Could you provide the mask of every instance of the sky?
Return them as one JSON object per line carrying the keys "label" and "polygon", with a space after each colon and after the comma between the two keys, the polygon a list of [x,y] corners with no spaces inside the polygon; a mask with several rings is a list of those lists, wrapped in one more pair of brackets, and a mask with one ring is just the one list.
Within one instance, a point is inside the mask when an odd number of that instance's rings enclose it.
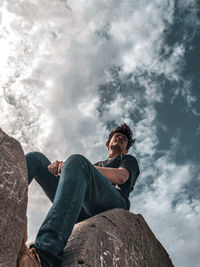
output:
{"label": "sky", "polygon": [[[199,81],[200,47],[200,2],[193,0],[142,0],[138,1],[126,0],[81,0],[77,1],[55,0],[0,0],[0,127],[8,134],[20,141],[25,153],[32,151],[41,151],[51,160],[65,160],[72,154],[81,153],[94,163],[107,158],[107,151],[105,144],[109,131],[124,121],[132,128],[136,142],[129,152],[137,158],[141,172],[131,196],[131,212],[142,215],[158,239],[166,249],[175,267],[200,267],[200,193],[200,85]],[[51,205],[39,186],[34,181],[29,188],[28,217],[29,241],[34,240],[36,234]]]}

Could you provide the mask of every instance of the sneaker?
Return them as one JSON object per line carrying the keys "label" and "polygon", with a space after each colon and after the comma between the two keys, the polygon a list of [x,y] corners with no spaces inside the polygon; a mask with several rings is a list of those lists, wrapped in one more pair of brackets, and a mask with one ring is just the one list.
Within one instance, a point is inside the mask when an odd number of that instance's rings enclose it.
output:
{"label": "sneaker", "polygon": [[34,247],[33,247],[29,249],[26,245],[23,252],[23,253],[18,262],[18,263],[17,267],[42,267],[39,255]]}

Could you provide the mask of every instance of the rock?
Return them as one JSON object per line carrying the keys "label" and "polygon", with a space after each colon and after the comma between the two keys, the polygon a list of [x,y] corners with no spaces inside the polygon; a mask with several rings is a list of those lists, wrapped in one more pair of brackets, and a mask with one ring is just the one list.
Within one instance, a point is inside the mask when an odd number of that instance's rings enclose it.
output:
{"label": "rock", "polygon": [[19,252],[25,237],[26,229],[26,219],[27,197],[28,185],[26,164],[24,154],[21,146],[18,141],[13,138],[8,136],[0,129],[0,267],[16,267],[16,263]]}
{"label": "rock", "polygon": [[75,225],[75,227],[64,251],[64,259],[61,267],[78,267],[82,266],[93,267],[163,267],[172,267],[173,265],[167,253],[161,244],[156,238],[144,219],[140,214],[136,215],[128,211],[121,209],[115,209],[99,214]]}

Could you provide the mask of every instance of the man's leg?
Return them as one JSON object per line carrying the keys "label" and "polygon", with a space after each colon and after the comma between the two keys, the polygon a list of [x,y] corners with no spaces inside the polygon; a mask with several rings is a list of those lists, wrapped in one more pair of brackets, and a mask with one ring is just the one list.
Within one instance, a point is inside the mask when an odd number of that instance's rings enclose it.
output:
{"label": "man's leg", "polygon": [[34,246],[42,257],[46,259],[50,267],[60,266],[62,253],[65,246],[75,224],[78,219],[80,213],[83,208],[90,217],[98,213],[114,208],[126,208],[125,200],[121,196],[118,190],[115,189],[107,178],[100,173],[87,159],[80,155],[73,155],[66,161],[63,167],[54,200],[53,204],[38,233]]}
{"label": "man's leg", "polygon": [[[57,177],[50,173],[47,168],[51,163],[47,157],[41,153],[39,152],[31,152],[27,154],[26,155],[26,160],[28,172],[28,184],[30,184],[33,179],[34,178],[40,185],[51,202],[53,202],[53,201],[56,191],[59,179],[59,177]],[[82,208],[82,209],[77,220],[77,222],[79,222],[86,219],[90,217],[84,208]]]}
{"label": "man's leg", "polygon": [[57,177],[50,173],[47,168],[51,163],[46,157],[46,156],[39,152],[31,152],[27,154],[26,155],[26,161],[28,172],[28,184],[30,184],[33,179],[34,178],[40,185],[51,202],[53,202],[55,195],[57,187],[59,181],[59,177]]}

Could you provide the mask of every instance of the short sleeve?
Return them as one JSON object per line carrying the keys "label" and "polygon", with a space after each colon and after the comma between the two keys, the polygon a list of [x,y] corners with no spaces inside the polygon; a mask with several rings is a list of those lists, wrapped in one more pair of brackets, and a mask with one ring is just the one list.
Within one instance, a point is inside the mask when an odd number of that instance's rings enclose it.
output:
{"label": "short sleeve", "polygon": [[118,167],[123,167],[129,171],[130,176],[129,180],[131,177],[130,186],[130,190],[132,191],[138,176],[139,176],[140,171],[139,168],[138,163],[135,157],[131,155],[124,155],[123,159],[122,160],[121,165]]}

